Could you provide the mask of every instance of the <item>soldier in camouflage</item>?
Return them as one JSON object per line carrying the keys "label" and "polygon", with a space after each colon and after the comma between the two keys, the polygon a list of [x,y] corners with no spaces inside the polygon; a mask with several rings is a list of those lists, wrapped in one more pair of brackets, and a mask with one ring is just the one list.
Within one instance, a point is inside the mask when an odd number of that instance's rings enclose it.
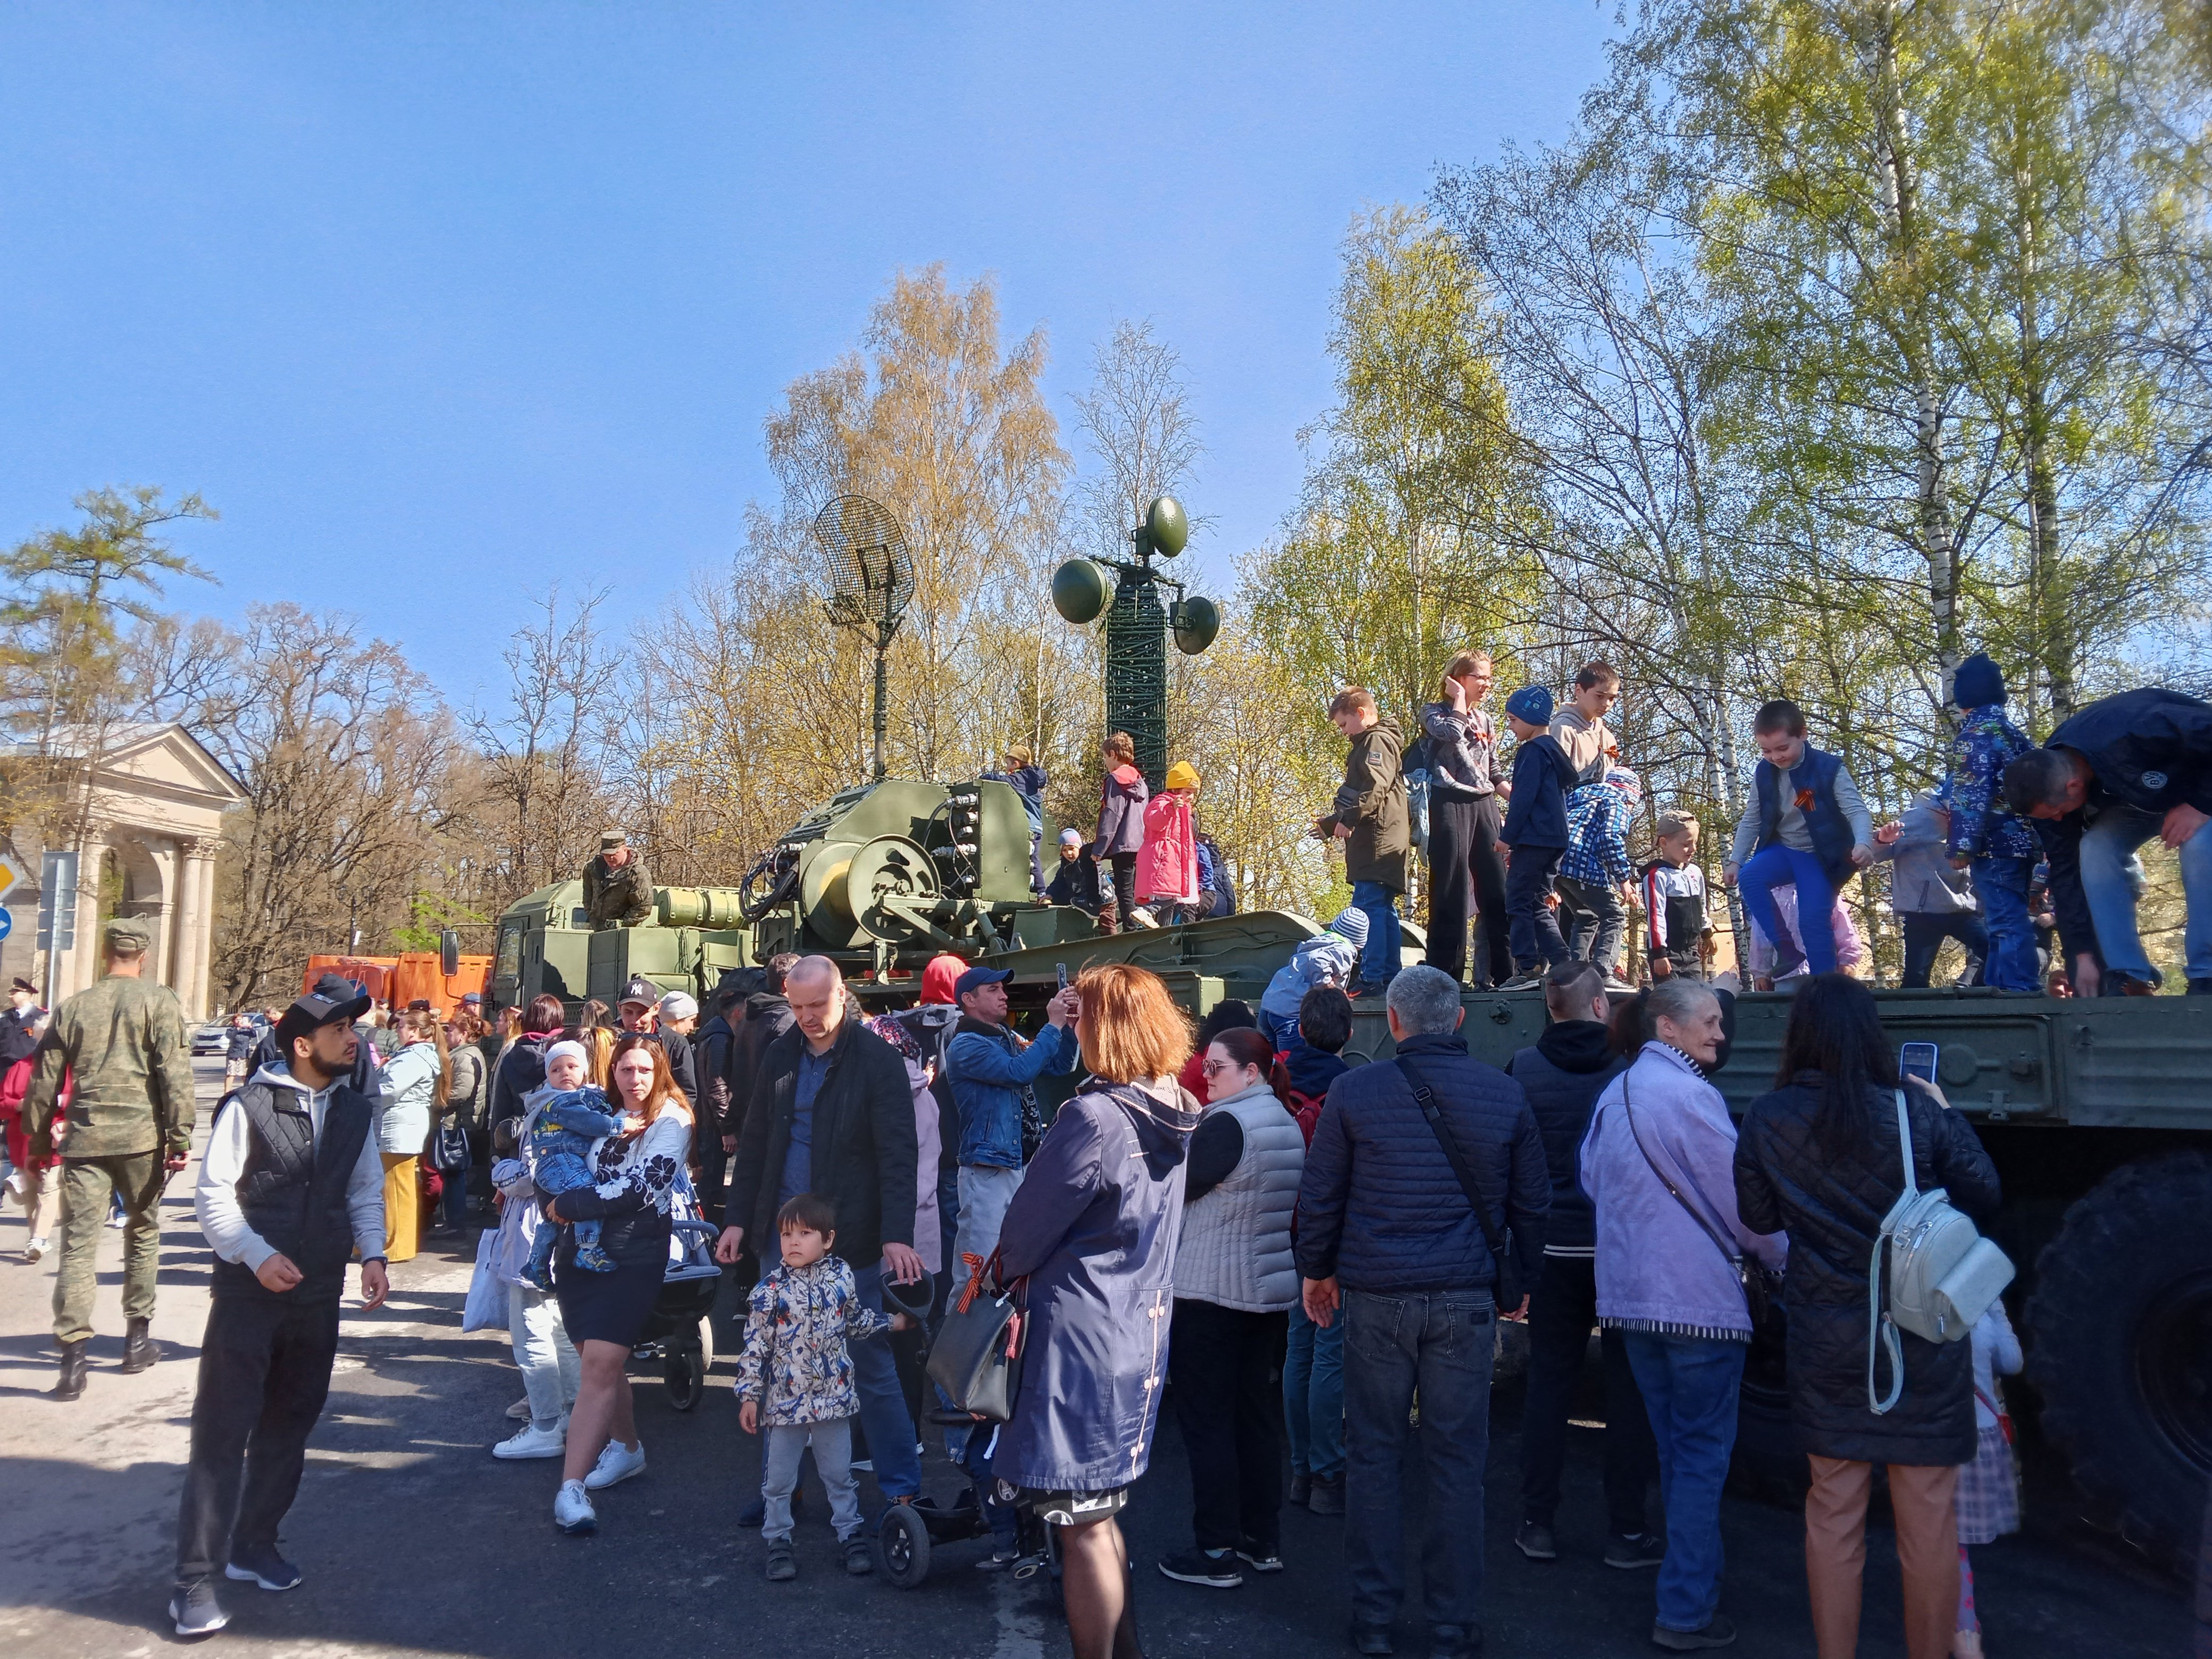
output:
{"label": "soldier in camouflage", "polygon": [[654,889],[641,857],[629,846],[624,831],[609,830],[602,833],[599,853],[587,864],[583,873],[584,905],[593,932],[644,923],[652,913]]}
{"label": "soldier in camouflage", "polygon": [[82,1393],[97,1271],[97,1246],[112,1191],[120,1194],[126,1212],[123,1306],[128,1327],[122,1370],[143,1371],[160,1357],[149,1331],[155,1304],[160,1237],[158,1209],[167,1174],[182,1168],[190,1150],[195,1115],[194,1083],[181,1010],[173,992],[143,977],[151,937],[147,922],[118,916],[105,930],[105,977],[60,1004],[38,1049],[22,1119],[34,1157],[50,1155],[56,1105],[65,1075],[74,1079],[62,1156],[59,1267],[52,1305],[62,1361],[53,1398],[73,1401]]}

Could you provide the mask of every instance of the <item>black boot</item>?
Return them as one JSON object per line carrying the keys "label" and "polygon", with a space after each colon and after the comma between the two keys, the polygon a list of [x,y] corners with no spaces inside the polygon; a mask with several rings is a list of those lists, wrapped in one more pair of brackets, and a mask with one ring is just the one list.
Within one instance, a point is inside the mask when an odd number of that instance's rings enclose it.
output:
{"label": "black boot", "polygon": [[152,1368],[160,1359],[160,1346],[149,1336],[150,1320],[144,1318],[134,1318],[128,1321],[125,1343],[120,1370],[125,1374],[135,1374]]}
{"label": "black boot", "polygon": [[58,1401],[75,1401],[83,1393],[86,1377],[85,1340],[59,1344],[61,1354],[58,1379],[50,1395]]}

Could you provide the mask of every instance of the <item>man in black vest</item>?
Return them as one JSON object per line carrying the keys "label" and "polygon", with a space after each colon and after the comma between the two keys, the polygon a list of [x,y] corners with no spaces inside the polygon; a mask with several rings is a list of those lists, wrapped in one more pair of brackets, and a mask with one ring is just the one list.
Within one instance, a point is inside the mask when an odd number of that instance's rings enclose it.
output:
{"label": "man in black vest", "polygon": [[[1534,1046],[1517,1051],[1506,1068],[1527,1094],[1542,1139],[1553,1194],[1540,1279],[1530,1296],[1528,1319],[1529,1356],[1522,1437],[1523,1519],[1514,1540],[1525,1557],[1541,1562],[1557,1559],[1553,1520],[1559,1501],[1570,1406],[1579,1388],[1590,1328],[1595,1324],[1595,1210],[1579,1183],[1578,1150],[1598,1098],[1625,1066],[1608,1042],[1610,1012],[1604,975],[1590,962],[1568,962],[1551,969],[1545,986],[1549,1022]],[[1607,1329],[1601,1342],[1606,1393],[1603,1478],[1610,1522],[1605,1553],[1607,1565],[1630,1569],[1658,1565],[1664,1543],[1646,1528],[1647,1487],[1656,1473],[1656,1444],[1620,1332]]]}
{"label": "man in black vest", "polygon": [[301,1574],[278,1553],[277,1527],[298,1492],[307,1437],[323,1409],[332,1371],[347,1261],[359,1248],[364,1307],[375,1309],[388,1295],[381,1162],[371,1132],[374,1103],[349,1085],[359,1040],[352,1026],[370,1000],[307,995],[293,1003],[274,1030],[283,1062],[264,1066],[218,1110],[198,1174],[195,1210],[216,1259],[193,1411],[190,1459],[180,1507],[176,1589],[169,1607],[179,1636],[208,1635],[228,1623],[211,1583],[214,1573],[277,1592],[296,1587]]}

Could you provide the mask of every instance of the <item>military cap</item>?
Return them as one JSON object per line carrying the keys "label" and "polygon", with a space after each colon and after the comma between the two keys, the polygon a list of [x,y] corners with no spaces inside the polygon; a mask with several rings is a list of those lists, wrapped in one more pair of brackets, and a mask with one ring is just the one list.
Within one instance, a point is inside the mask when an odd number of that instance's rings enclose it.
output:
{"label": "military cap", "polygon": [[599,851],[605,852],[628,846],[628,837],[626,832],[617,828],[603,830],[599,842]]}
{"label": "military cap", "polygon": [[153,931],[143,918],[118,915],[112,918],[106,926],[104,936],[108,949],[143,951],[151,946]]}

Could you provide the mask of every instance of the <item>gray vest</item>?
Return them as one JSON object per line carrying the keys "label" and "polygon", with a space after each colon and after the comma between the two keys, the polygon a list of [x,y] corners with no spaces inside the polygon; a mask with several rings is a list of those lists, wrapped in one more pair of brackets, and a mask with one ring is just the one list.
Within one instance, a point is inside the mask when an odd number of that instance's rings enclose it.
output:
{"label": "gray vest", "polygon": [[1267,1312],[1286,1310],[1298,1298],[1301,1285],[1292,1255],[1291,1226],[1304,1158],[1304,1139],[1296,1121],[1271,1091],[1210,1106],[1207,1113],[1227,1113],[1237,1120],[1243,1135],[1243,1155],[1223,1182],[1184,1206],[1174,1277],[1174,1295],[1245,1311]]}

